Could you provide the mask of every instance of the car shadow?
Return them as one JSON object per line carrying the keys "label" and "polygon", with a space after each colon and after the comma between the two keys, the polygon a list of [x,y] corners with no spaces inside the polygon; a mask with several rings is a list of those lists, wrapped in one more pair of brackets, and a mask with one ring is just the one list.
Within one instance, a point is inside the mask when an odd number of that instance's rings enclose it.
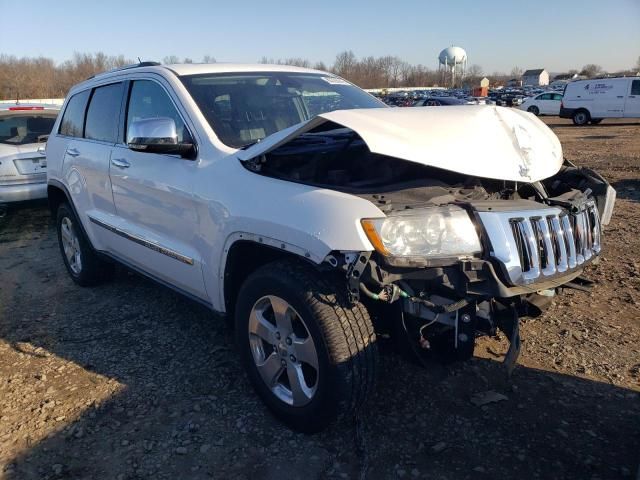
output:
{"label": "car shadow", "polygon": [[201,306],[142,277],[119,268],[114,281],[88,290],[75,286],[66,275],[46,214],[33,209],[28,224],[33,231],[25,239],[23,224],[13,223],[0,234],[0,271],[5,272],[0,293],[0,358],[8,359],[2,369],[0,441],[6,452],[0,459],[7,479],[163,478],[174,479],[234,478],[269,479],[357,478],[368,463],[368,478],[556,478],[571,479],[632,477],[637,466],[640,407],[635,391],[584,378],[519,365],[510,379],[499,362],[481,358],[447,367],[431,362],[428,369],[413,365],[392,352],[382,355],[377,390],[357,421],[337,423],[318,435],[304,435],[291,432],[272,417],[253,392],[243,372],[223,321]]}
{"label": "car shadow", "polygon": [[640,202],[640,179],[622,179],[624,180],[619,180],[611,184],[616,189],[616,197],[621,199],[632,200],[630,201]]}

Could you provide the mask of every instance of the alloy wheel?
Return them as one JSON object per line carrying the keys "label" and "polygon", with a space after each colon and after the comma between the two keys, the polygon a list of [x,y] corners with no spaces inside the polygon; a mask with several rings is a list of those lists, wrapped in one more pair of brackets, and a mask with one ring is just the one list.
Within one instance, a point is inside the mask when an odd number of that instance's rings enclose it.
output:
{"label": "alloy wheel", "polygon": [[82,270],[82,262],[80,246],[78,237],[75,232],[75,229],[72,221],[69,217],[64,217],[61,222],[60,230],[63,249],[70,268],[74,274],[79,275]]}
{"label": "alloy wheel", "polygon": [[298,407],[308,404],[313,398],[318,388],[319,372],[319,359],[315,344],[305,321],[291,305],[280,297],[269,295],[259,299],[252,308],[248,325],[250,347],[255,365],[262,379],[274,395],[286,404]]}

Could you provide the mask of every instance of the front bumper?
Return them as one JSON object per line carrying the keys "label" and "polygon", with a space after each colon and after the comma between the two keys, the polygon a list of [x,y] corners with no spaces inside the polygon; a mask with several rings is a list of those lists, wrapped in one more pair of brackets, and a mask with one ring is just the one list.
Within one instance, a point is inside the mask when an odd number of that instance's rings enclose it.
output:
{"label": "front bumper", "polygon": [[0,185],[0,203],[9,203],[47,198],[47,185],[45,180],[44,182],[20,184]]}

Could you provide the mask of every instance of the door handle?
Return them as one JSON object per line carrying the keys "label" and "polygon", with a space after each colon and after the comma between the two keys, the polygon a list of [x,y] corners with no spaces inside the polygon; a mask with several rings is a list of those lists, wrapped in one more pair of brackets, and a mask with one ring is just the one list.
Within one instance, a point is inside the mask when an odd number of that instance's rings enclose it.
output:
{"label": "door handle", "polygon": [[71,156],[74,157],[76,157],[80,155],[80,153],[77,149],[73,148],[69,148],[66,153]]}
{"label": "door handle", "polygon": [[618,98],[624,98],[624,96],[623,95],[619,95],[619,96],[616,97]]}
{"label": "door handle", "polygon": [[121,158],[112,158],[111,163],[115,166],[121,168],[128,168],[130,167],[130,163],[125,159]]}
{"label": "door handle", "polygon": [[120,168],[128,168],[130,167],[130,163],[126,160],[121,158],[115,159],[115,158],[111,160],[112,165],[113,165]]}

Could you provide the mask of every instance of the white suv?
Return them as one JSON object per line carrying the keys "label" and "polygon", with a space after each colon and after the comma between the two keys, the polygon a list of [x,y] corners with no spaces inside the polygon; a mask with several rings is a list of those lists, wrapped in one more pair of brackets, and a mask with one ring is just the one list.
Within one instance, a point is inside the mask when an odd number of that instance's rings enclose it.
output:
{"label": "white suv", "polygon": [[239,351],[255,389],[275,414],[297,430],[318,431],[339,414],[353,411],[365,400],[374,383],[379,333],[392,337],[410,356],[464,359],[472,355],[476,336],[503,329],[512,343],[505,362],[512,368],[519,349],[518,316],[536,314],[561,287],[586,288],[581,269],[601,253],[601,227],[611,215],[615,191],[597,174],[564,161],[558,139],[540,120],[524,112],[489,106],[462,106],[450,109],[391,109],[345,80],[325,72],[285,66],[216,64],[162,65],[146,63],[96,76],[72,88],[47,145],[49,198],[56,219],[61,252],[71,278],[81,286],[93,285],[107,277],[113,259],[210,307],[214,311],[234,318]]}

